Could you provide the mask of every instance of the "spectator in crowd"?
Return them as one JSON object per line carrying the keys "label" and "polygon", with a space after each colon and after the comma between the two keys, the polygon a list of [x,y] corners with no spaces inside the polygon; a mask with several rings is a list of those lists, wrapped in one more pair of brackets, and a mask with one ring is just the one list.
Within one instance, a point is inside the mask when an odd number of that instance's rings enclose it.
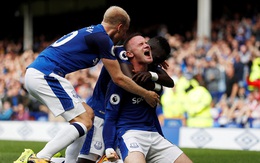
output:
{"label": "spectator in crowd", "polygon": [[245,33],[246,33],[245,29],[243,25],[239,24],[236,32],[235,39],[238,41],[239,45],[240,46],[244,44],[245,44],[246,40],[246,37]]}
{"label": "spectator in crowd", "polygon": [[219,104],[222,104],[221,108],[223,109],[220,116],[219,121],[220,126],[223,127],[250,127],[251,123],[250,125],[249,119],[253,116],[252,112],[258,107],[258,101],[255,99],[253,91],[252,93],[250,93],[246,96],[241,97],[236,100],[231,106],[229,106],[223,101]]}
{"label": "spectator in crowd", "polygon": [[[249,49],[248,45],[246,44],[242,44],[244,45],[241,45],[239,49],[238,54],[240,57],[240,62],[244,65],[243,68],[243,72],[240,74],[242,74],[242,78],[241,80],[241,76],[238,80],[242,82],[246,80],[245,79],[249,71],[249,62],[251,61],[252,57],[252,53]],[[237,59],[235,55],[234,57],[236,59]]]}
{"label": "spectator in crowd", "polygon": [[247,78],[247,83],[249,87],[247,88],[251,91],[253,91],[255,89],[260,90],[260,65],[259,67],[260,63],[260,57],[257,57],[252,60],[252,65],[250,67],[249,76]]}
{"label": "spectator in crowd", "polygon": [[19,103],[14,109],[14,113],[13,120],[21,121],[30,120],[30,118],[29,109],[25,107],[22,103]]}
{"label": "spectator in crowd", "polygon": [[6,100],[10,102],[11,104],[11,108],[12,106],[15,111],[20,103],[21,104],[25,106],[26,108],[28,105],[28,99],[26,94],[20,82],[20,81],[13,79],[11,79],[8,84],[7,87],[8,87],[6,95],[4,98],[4,100]]}
{"label": "spectator in crowd", "polygon": [[4,101],[3,104],[2,108],[0,108],[0,120],[12,120],[12,116],[14,112],[12,107],[11,106],[10,102],[8,101]]}
{"label": "spectator in crowd", "polygon": [[247,124],[249,116],[248,114],[250,110],[249,109],[244,106],[246,106],[245,104],[245,100],[243,99],[239,99],[235,101],[232,105],[229,110],[229,117],[230,121],[234,123],[237,127],[243,127]]}
{"label": "spectator in crowd", "polygon": [[185,91],[186,93],[184,97],[185,99],[185,104],[184,102],[186,113],[187,111],[187,127],[212,127],[213,125],[213,119],[211,114],[211,110],[212,106],[211,107],[212,99],[210,92],[203,86],[197,85],[193,85],[191,82],[188,87],[186,87]]}
{"label": "spectator in crowd", "polygon": [[213,101],[212,107],[213,106],[219,101],[220,98],[219,85],[220,76],[221,77],[219,68],[217,66],[217,61],[214,59],[218,59],[215,57],[207,56],[206,59],[206,64],[209,66],[205,67],[203,76],[204,76],[205,86],[211,94]]}
{"label": "spectator in crowd", "polygon": [[93,89],[90,83],[84,82],[84,83],[77,87],[77,92],[80,97],[87,102],[88,100],[91,96],[93,92]]}
{"label": "spectator in crowd", "polygon": [[165,90],[161,97],[161,102],[163,114],[163,121],[161,120],[160,122],[163,127],[163,123],[165,119],[174,119],[181,120],[182,125],[185,126],[186,126],[185,108],[183,107],[185,102],[188,102],[181,96],[182,95],[177,93],[175,87],[174,87],[170,89],[165,89]]}
{"label": "spectator in crowd", "polygon": [[238,82],[239,82],[235,75],[234,67],[232,63],[227,63],[227,65],[225,67],[226,77],[225,75],[226,90],[224,94],[223,94],[221,98],[223,98],[227,101],[229,106],[231,106],[233,102],[235,102],[238,92],[239,87]]}
{"label": "spectator in crowd", "polygon": [[195,65],[195,61],[196,63],[195,57],[192,55],[190,55],[186,57],[183,63],[183,67],[182,71],[184,76],[188,79],[190,79],[198,73],[197,71],[197,67]]}
{"label": "spectator in crowd", "polygon": [[186,82],[183,81],[187,81],[185,77],[183,76],[180,65],[175,64],[174,57],[172,57],[168,59],[168,63],[171,63],[169,69],[166,70],[171,77],[174,81],[176,87],[170,88],[165,87],[164,90],[163,94],[161,95],[161,99],[162,115],[159,115],[160,124],[164,127],[164,120],[167,119],[174,119],[181,120],[183,126],[186,126],[186,121],[184,104],[185,100],[182,95],[183,95],[184,90],[178,85],[180,85]]}
{"label": "spectator in crowd", "polygon": [[216,111],[215,115],[214,116],[215,126],[220,127],[226,127],[227,124],[231,121],[229,117],[229,109],[230,109],[228,104],[226,100],[227,99],[222,98],[215,106],[216,107],[212,108],[212,111]]}
{"label": "spectator in crowd", "polygon": [[251,117],[251,123],[250,127],[255,128],[260,128],[260,93],[258,89],[257,89],[253,91],[248,95],[248,100],[246,104],[247,104],[246,106],[250,111],[249,120]]}
{"label": "spectator in crowd", "polygon": [[246,72],[245,73],[246,66],[245,64],[241,62],[240,54],[239,56],[238,53],[235,53],[234,58],[234,63],[233,61],[235,75],[237,79],[239,84],[244,84],[245,80]]}

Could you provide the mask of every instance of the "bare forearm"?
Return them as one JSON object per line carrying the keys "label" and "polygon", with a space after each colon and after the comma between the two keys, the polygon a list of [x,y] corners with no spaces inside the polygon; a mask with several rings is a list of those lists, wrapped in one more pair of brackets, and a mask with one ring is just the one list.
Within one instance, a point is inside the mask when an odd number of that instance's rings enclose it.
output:
{"label": "bare forearm", "polygon": [[[116,84],[127,91],[132,92],[130,93],[136,94],[142,97],[144,97],[147,93],[148,91],[135,83],[132,79],[123,74],[123,72],[122,72],[119,64],[118,61],[114,60],[102,59],[103,62],[111,77],[111,78],[115,84]],[[129,67],[126,65],[121,64],[121,67],[125,70],[123,71],[129,70]]]}
{"label": "bare forearm", "polygon": [[120,66],[118,62],[116,60],[102,59],[102,60],[114,83],[129,92],[140,96],[143,97],[150,106],[155,107],[156,105],[159,101],[159,96],[155,92],[149,91],[136,84],[132,79],[123,74],[120,68]]}
{"label": "bare forearm", "polygon": [[118,79],[113,82],[127,91],[134,94],[138,95],[142,97],[145,97],[146,93],[147,95],[147,90],[140,86],[136,84],[133,80],[126,76],[122,76],[121,78],[116,78]]}

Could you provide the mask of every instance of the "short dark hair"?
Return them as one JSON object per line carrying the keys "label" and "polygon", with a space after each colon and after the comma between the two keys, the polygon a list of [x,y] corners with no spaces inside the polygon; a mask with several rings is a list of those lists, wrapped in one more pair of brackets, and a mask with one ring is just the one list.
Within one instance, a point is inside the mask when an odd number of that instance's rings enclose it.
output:
{"label": "short dark hair", "polygon": [[148,40],[148,44],[152,47],[150,48],[157,46],[155,47],[160,47],[160,49],[162,49],[168,57],[167,58],[169,57],[171,50],[171,48],[166,38],[165,38],[161,36],[155,36]]}
{"label": "short dark hair", "polygon": [[152,52],[153,60],[153,64],[157,65],[160,64],[166,60],[171,57],[170,51],[171,53],[171,48],[169,44],[167,39],[161,36],[156,36],[154,37],[153,37],[148,40],[148,44],[150,45]]}
{"label": "short dark hair", "polygon": [[123,45],[126,51],[127,49],[127,47],[126,47],[130,39],[131,40],[133,37],[138,36],[143,36],[141,33],[137,32],[135,33],[133,33],[128,36],[124,41]]}

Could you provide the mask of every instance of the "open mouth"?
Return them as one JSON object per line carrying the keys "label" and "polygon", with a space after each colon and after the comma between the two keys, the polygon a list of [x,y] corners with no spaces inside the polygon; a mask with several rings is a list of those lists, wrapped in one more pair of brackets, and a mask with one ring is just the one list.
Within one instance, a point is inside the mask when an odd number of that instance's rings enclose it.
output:
{"label": "open mouth", "polygon": [[147,52],[144,52],[145,57],[146,56],[150,56],[150,52],[149,51],[145,51]]}

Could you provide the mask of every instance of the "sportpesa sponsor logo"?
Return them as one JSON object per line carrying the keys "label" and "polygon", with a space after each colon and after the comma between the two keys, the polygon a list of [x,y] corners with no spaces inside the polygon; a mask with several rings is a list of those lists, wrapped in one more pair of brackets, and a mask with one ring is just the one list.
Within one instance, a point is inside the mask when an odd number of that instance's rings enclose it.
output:
{"label": "sportpesa sponsor logo", "polygon": [[[110,97],[110,103],[114,105],[117,105],[120,101],[120,96],[117,94],[112,94]],[[138,104],[143,101],[145,100],[141,97],[135,97],[133,98],[132,99],[132,104]]]}
{"label": "sportpesa sponsor logo", "polygon": [[136,97],[132,98],[132,104],[138,104],[144,100],[142,97]]}

